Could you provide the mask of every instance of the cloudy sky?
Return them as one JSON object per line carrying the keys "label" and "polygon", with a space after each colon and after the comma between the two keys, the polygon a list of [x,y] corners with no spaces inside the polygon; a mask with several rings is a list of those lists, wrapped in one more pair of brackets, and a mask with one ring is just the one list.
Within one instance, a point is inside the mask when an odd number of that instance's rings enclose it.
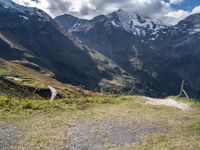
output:
{"label": "cloudy sky", "polygon": [[143,15],[162,20],[167,23],[170,24],[175,24],[175,23],[191,14],[200,12],[200,0],[12,0],[20,4],[28,6],[37,7],[45,11],[53,17],[63,14],[67,13],[82,18],[87,18],[89,19],[97,15],[102,14],[107,14],[111,12],[116,10],[121,9],[130,13],[132,13],[136,12]]}

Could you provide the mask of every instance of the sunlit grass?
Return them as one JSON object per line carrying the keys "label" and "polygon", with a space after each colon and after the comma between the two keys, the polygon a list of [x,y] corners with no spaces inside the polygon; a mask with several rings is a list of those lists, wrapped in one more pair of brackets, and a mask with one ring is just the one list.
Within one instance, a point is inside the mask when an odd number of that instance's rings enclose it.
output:
{"label": "sunlit grass", "polygon": [[[131,150],[134,149],[138,150],[149,149],[153,149],[157,150],[164,149],[191,149],[198,150],[200,145],[200,103],[193,100],[187,100],[183,98],[175,97],[179,101],[188,103],[192,108],[192,112],[184,112],[175,108],[163,106],[155,106],[145,103],[145,100],[139,96],[122,96],[118,97],[114,96],[82,98],[67,98],[51,102],[46,100],[13,100],[15,99],[10,100],[4,96],[0,96],[0,121],[9,122],[19,127],[22,132],[22,137],[19,141],[23,142],[23,148],[21,144],[17,146],[21,148],[40,149],[55,149],[59,148],[61,149],[65,146],[67,130],[72,126],[74,121],[82,119],[90,121],[91,120],[114,119],[119,120],[122,118],[131,118],[139,122],[146,122],[149,127],[162,127],[166,132],[148,134],[142,135],[138,141],[130,145],[125,146],[123,149]],[[136,126],[132,128],[138,128]]]}

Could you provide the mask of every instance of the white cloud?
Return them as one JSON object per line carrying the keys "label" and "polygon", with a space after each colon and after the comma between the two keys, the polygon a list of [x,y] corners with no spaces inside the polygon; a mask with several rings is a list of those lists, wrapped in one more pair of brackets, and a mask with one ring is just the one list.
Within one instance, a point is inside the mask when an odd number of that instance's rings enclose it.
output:
{"label": "white cloud", "polygon": [[47,9],[49,6],[49,1],[47,0],[37,0],[39,1],[35,0],[11,0],[19,4],[32,7],[36,7],[41,9],[50,14],[49,10]]}
{"label": "white cloud", "polygon": [[179,23],[177,22],[183,19],[189,15],[189,12],[188,11],[180,10],[175,11],[177,10],[173,11],[170,11],[166,14],[164,15],[165,21],[169,23],[170,24],[174,24]]}
{"label": "white cloud", "polygon": [[193,13],[195,13],[200,12],[200,6],[195,7],[191,12],[186,11],[182,10],[176,10],[172,9],[172,4],[178,4],[184,1],[185,0],[171,0],[167,3],[166,0],[12,0],[14,1],[21,4],[29,6],[37,7],[45,11],[53,17],[66,13],[77,16],[83,18],[91,18],[98,15],[103,14],[107,14],[118,9],[122,9],[130,13],[134,13],[136,12],[143,15],[158,19],[163,20],[163,22],[170,24],[175,24],[182,19]]}
{"label": "white cloud", "polygon": [[198,6],[197,6],[192,10],[192,14],[196,13],[200,13],[200,5]]}
{"label": "white cloud", "polygon": [[170,0],[170,4],[179,4],[183,2],[185,0]]}

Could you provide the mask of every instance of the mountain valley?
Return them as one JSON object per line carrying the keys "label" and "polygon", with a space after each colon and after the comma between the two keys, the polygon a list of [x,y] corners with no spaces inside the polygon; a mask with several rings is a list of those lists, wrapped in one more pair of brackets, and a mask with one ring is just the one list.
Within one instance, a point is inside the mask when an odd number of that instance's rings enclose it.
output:
{"label": "mountain valley", "polygon": [[[200,13],[190,15],[175,25],[167,24],[160,20],[145,16],[138,13],[129,13],[121,9],[105,15],[100,15],[90,19],[83,19],[67,14],[52,18],[49,14],[38,8],[23,6],[10,0],[0,0],[0,150],[119,150],[200,150],[200,144],[200,27]],[[42,1],[30,1],[39,5]],[[62,1],[47,1],[56,4]]]}

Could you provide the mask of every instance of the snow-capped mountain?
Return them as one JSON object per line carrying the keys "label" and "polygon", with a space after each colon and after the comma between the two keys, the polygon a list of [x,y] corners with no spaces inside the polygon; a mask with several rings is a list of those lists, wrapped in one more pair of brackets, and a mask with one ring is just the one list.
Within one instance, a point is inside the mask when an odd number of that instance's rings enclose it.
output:
{"label": "snow-capped mountain", "polygon": [[0,19],[8,19],[3,16],[8,13],[14,17],[19,17],[19,18],[22,22],[23,23],[29,23],[35,21],[49,21],[51,18],[43,11],[37,8],[33,8],[27,7],[17,4],[10,0],[0,0],[0,13],[1,17]]}
{"label": "snow-capped mountain", "polygon": [[176,27],[183,30],[184,32],[184,30],[189,32],[189,34],[193,34],[199,32],[200,32],[200,15],[198,14],[194,14],[190,16],[179,22]]}
{"label": "snow-capped mountain", "polygon": [[52,19],[44,12],[38,9],[25,7],[14,3],[9,0],[0,0],[0,58],[8,60],[27,61],[53,73],[56,79],[63,82],[78,85],[83,85],[88,89],[108,91],[115,88],[115,91],[128,91],[134,86],[134,93],[156,97],[174,95],[178,95],[182,79],[188,83],[186,89],[189,96],[196,97],[200,97],[200,70],[198,68],[200,64],[200,33],[199,35],[200,13],[190,16],[174,26],[167,26],[156,20],[136,14],[131,15],[122,10],[116,11],[107,15],[101,15],[89,20],[80,19],[69,15],[65,15]]}
{"label": "snow-capped mountain", "polygon": [[[131,76],[114,62],[103,55],[89,48],[76,38],[71,35],[66,31],[63,31],[55,22],[51,17],[41,10],[34,8],[25,7],[14,3],[9,0],[0,0],[0,59],[4,59],[9,61],[22,62],[26,62],[30,64],[34,64],[41,67],[41,70],[51,72],[57,80],[79,86],[80,85],[88,89],[102,90],[108,88],[113,88],[122,90],[124,89],[131,88],[134,81],[132,76]],[[119,81],[121,84],[116,84],[112,81]]]}
{"label": "snow-capped mountain", "polygon": [[119,10],[107,15],[107,17],[114,26],[118,28],[122,28],[127,31],[127,32],[132,33],[135,35],[141,36],[145,36],[150,33],[153,34],[159,30],[159,29],[167,27],[161,23],[161,21],[154,19],[152,19],[148,17],[144,17],[136,13],[132,15],[122,10]]}
{"label": "snow-capped mountain", "polygon": [[74,30],[80,29],[95,23],[95,22],[103,19],[107,19],[107,21],[113,25],[113,27],[124,30],[137,36],[141,36],[145,37],[145,36],[150,34],[155,35],[158,31],[159,30],[163,28],[166,28],[166,25],[165,25],[159,20],[154,19],[147,17],[142,16],[136,13],[134,14],[130,14],[120,9],[120,10],[113,12],[105,16],[104,15],[98,16],[94,18],[91,20],[80,19],[72,16],[70,15],[64,15],[56,17],[55,19],[60,25],[62,27],[73,31]]}
{"label": "snow-capped mountain", "polygon": [[0,5],[4,7],[5,9],[9,9],[16,12],[25,12],[25,11],[29,12],[33,12],[34,10],[32,8],[28,8],[17,4],[10,0],[1,0],[0,3]]}
{"label": "snow-capped mountain", "polygon": [[[54,19],[61,27],[70,32],[84,42],[91,48],[106,56],[115,62],[126,71],[133,76],[134,76],[139,83],[148,89],[151,89],[151,94],[156,95],[169,95],[169,93],[174,94],[179,92],[181,81],[184,80],[188,82],[188,92],[189,90],[191,95],[195,95],[195,90],[200,91],[200,70],[196,69],[200,63],[200,48],[199,50],[200,36],[199,28],[200,20],[200,14],[191,15],[174,26],[163,25],[160,21],[139,15],[140,14],[129,14],[122,10],[121,10],[105,15],[101,15],[89,20],[82,22],[81,19],[76,20],[74,23],[67,27],[62,26],[64,21],[66,25],[70,21],[62,16]],[[68,15],[63,15],[69,19]],[[62,22],[59,21],[62,17]]]}

